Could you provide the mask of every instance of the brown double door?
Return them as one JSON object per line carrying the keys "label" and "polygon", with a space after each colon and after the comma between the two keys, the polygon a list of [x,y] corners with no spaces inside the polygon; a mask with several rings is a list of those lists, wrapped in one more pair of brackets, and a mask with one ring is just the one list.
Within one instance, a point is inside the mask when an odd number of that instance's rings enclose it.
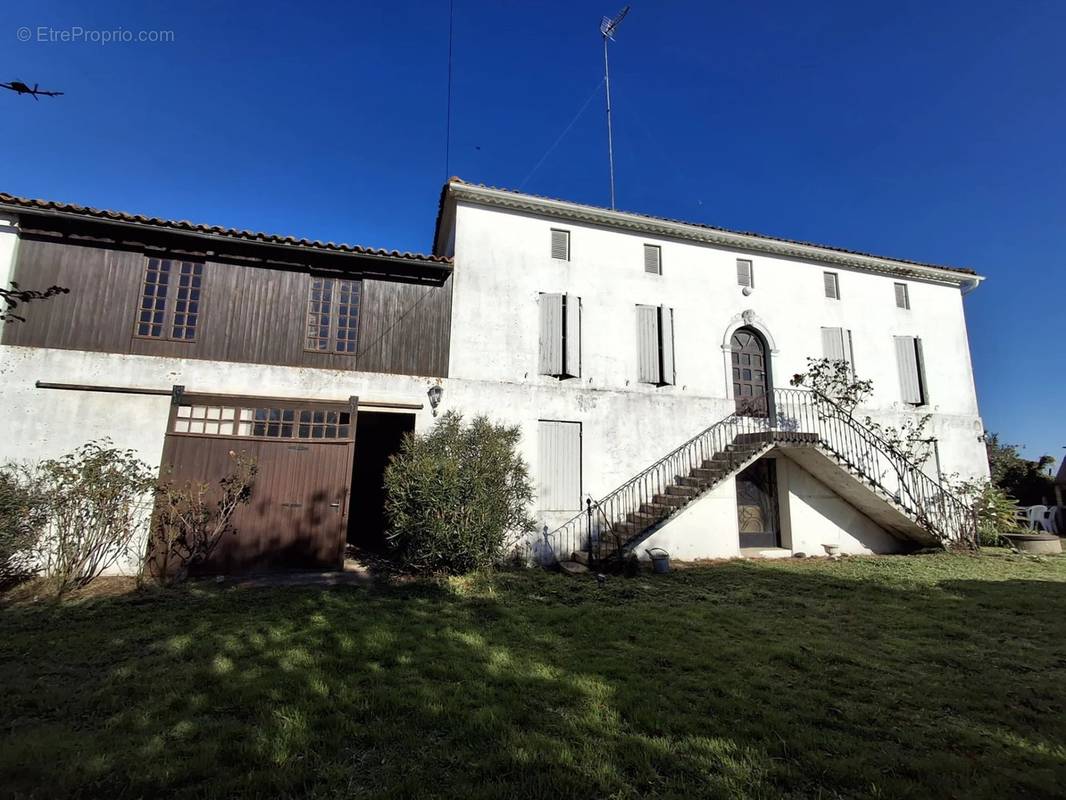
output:
{"label": "brown double door", "polygon": [[202,395],[184,395],[172,406],[162,461],[162,474],[180,485],[190,481],[206,483],[213,487],[229,472],[235,454],[242,453],[255,460],[257,471],[249,502],[238,509],[233,518],[234,533],[225,535],[207,561],[193,572],[211,574],[286,569],[333,569],[342,567],[348,518],[356,423],[356,405]]}
{"label": "brown double door", "polygon": [[766,348],[761,337],[755,332],[746,328],[741,328],[734,333],[731,339],[732,376],[736,411],[742,415],[764,417],[769,415],[769,380]]}

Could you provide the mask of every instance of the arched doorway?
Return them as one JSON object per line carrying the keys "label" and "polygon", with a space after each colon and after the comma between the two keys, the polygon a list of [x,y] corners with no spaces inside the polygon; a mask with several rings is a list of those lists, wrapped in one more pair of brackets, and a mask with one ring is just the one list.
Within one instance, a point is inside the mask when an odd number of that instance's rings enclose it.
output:
{"label": "arched doorway", "polygon": [[769,417],[770,389],[772,385],[770,378],[766,343],[760,334],[751,327],[742,327],[735,331],[731,338],[731,354],[733,389],[737,413],[748,416]]}

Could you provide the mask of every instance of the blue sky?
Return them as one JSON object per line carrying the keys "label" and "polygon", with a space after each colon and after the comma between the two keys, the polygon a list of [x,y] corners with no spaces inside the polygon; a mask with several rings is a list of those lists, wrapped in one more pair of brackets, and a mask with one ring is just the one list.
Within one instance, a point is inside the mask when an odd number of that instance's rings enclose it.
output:
{"label": "blue sky", "polygon": [[[989,280],[966,300],[979,397],[987,428],[1025,446],[1024,455],[1062,455],[1066,437],[1063,307],[1066,285],[1062,240],[1066,224],[1066,2],[731,3],[636,1],[612,51],[619,208],[980,270]],[[56,100],[0,95],[5,137],[0,190],[168,217],[401,249],[428,250],[444,168],[448,2],[316,3],[264,0],[253,5],[197,1],[167,4],[99,1],[7,4],[0,10],[0,75],[66,91]],[[597,26],[622,0],[523,2],[455,0],[451,172],[466,179],[601,205],[609,200],[601,97],[597,95],[555,149],[545,154],[601,82],[602,62]],[[62,42],[63,31],[173,31],[169,43]],[[29,28],[30,41],[19,42],[19,27]]]}

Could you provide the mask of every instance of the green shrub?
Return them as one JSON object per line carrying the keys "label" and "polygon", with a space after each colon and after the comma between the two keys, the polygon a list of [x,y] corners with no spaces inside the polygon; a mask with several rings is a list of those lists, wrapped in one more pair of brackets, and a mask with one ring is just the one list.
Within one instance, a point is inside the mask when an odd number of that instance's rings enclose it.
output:
{"label": "green shrub", "polygon": [[150,467],[135,457],[133,451],[115,449],[107,439],[88,443],[61,458],[47,460],[40,465],[40,475],[49,499],[49,516],[47,528],[39,543],[45,574],[53,580],[57,594],[86,585],[119,560],[134,557],[134,549],[142,545],[149,521],[155,478]]}
{"label": "green shrub", "polygon": [[43,486],[38,473],[32,469],[8,465],[0,469],[0,589],[6,588],[34,575],[38,571],[35,556],[40,537],[49,515],[48,495]]}
{"label": "green shrub", "polygon": [[400,453],[393,457],[385,472],[386,512],[389,521],[388,540],[401,565],[418,572],[462,573],[496,564],[518,538],[536,527],[527,509],[534,496],[527,465],[517,451],[520,428],[495,424],[482,415],[465,424],[461,415],[451,411],[444,414],[428,434],[406,436]]}

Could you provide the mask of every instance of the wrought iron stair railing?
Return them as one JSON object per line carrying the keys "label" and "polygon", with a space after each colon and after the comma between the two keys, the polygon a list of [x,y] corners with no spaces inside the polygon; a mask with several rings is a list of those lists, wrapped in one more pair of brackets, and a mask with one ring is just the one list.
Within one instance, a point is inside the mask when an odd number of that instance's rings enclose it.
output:
{"label": "wrought iron stair railing", "polygon": [[[669,517],[693,497],[709,489],[775,444],[817,446],[833,455],[842,466],[892,503],[943,544],[974,542],[975,531],[971,512],[946,487],[926,474],[896,448],[822,394],[802,389],[775,389],[769,397],[757,399],[743,411],[729,415],[699,433],[597,501],[587,500],[587,508],[548,534],[551,547],[560,558],[569,559],[571,553],[585,553],[590,564],[617,556],[641,532]],[[687,482],[693,491],[681,488]]]}

